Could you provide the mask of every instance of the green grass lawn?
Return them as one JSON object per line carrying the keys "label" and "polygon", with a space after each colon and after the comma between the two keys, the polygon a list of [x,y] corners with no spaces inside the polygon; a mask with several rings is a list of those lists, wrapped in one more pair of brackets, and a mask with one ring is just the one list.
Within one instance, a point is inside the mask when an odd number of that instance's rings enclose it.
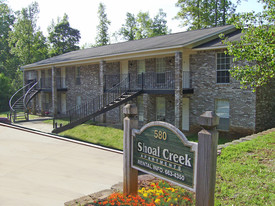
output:
{"label": "green grass lawn", "polygon": [[123,150],[123,130],[106,127],[91,125],[87,124],[83,124],[71,129],[63,132],[58,135],[66,136],[71,138],[89,142],[109,147],[121,150]]}
{"label": "green grass lawn", "polygon": [[217,175],[216,182],[215,205],[245,205],[249,206],[254,205],[275,205],[275,166],[274,162],[275,156],[274,150],[275,140],[275,131],[273,133],[259,137],[250,141],[241,143],[237,145],[230,146],[222,150],[222,154],[217,158]]}
{"label": "green grass lawn", "polygon": [[[63,132],[58,135],[61,135],[67,137],[84,141],[109,147],[116,149],[122,150],[123,148],[123,130],[111,128],[109,127],[95,126],[93,122],[89,121],[84,124],[80,125],[69,130]],[[186,137],[189,139],[187,140],[191,141],[198,142],[198,136],[196,135],[191,135]],[[221,137],[220,139],[219,137],[219,144],[223,144],[227,142],[232,141],[232,139],[226,138]],[[59,125],[60,123],[64,125],[68,123],[68,120],[64,119],[59,119],[56,121]],[[53,124],[53,120],[45,120],[44,122],[46,123]]]}
{"label": "green grass lawn", "polygon": [[[40,117],[38,115],[34,115],[30,114],[29,117],[30,120],[38,119]],[[6,112],[2,112],[0,113],[0,117],[5,117],[6,119],[7,115],[7,114],[11,113],[8,111]]]}

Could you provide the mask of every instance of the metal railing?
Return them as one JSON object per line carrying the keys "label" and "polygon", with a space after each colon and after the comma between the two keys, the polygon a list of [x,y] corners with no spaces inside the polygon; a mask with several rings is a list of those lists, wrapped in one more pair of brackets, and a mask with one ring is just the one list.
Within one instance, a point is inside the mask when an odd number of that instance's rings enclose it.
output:
{"label": "metal railing", "polygon": [[14,106],[19,102],[22,100],[22,103],[23,105],[24,91],[27,89],[32,86],[35,82],[35,80],[33,80],[33,81],[27,84],[14,93],[12,97],[10,98],[9,103],[10,110],[13,112],[15,111]]}
{"label": "metal railing", "polygon": [[[174,90],[175,88],[175,72],[173,71],[168,71],[164,72],[147,72],[139,74],[135,73],[131,73],[122,75],[119,74],[115,75],[105,75],[104,78],[104,90],[106,91],[110,88],[111,88],[116,84],[118,83],[120,79],[123,79],[128,78],[129,82],[129,86],[131,90]],[[183,71],[182,77],[183,83],[183,89],[186,89],[191,88],[191,84],[190,73],[189,71]]]}
{"label": "metal railing", "polygon": [[[104,93],[97,96],[91,100],[84,103],[80,105],[78,105],[66,111],[66,114],[61,116],[60,114],[58,117],[60,119],[65,119],[70,123],[77,121],[92,114],[101,110],[107,107],[108,105],[116,103],[116,102],[121,96],[129,91],[129,81],[128,77],[127,77],[110,89],[109,89],[105,92]],[[58,120],[54,119],[54,127],[55,129],[58,124]]]}
{"label": "metal railing", "polygon": [[[42,78],[41,77],[40,82],[38,86],[42,89],[51,89],[52,87],[52,78],[50,77],[46,78]],[[66,88],[66,78],[64,77],[56,77],[56,83],[57,89],[62,89]]]}
{"label": "metal railing", "polygon": [[33,83],[33,84],[28,90],[25,94],[23,100],[24,109],[26,110],[28,109],[27,106],[30,101],[33,97],[34,93],[38,90],[35,89],[37,89],[37,85],[39,85],[40,81],[40,80],[38,81]]}

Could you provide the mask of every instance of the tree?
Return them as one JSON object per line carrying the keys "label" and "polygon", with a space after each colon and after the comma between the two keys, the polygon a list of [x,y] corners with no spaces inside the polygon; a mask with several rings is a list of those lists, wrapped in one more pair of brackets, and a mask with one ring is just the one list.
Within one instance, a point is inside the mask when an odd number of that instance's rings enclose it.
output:
{"label": "tree", "polygon": [[107,18],[106,9],[104,4],[100,3],[99,6],[98,11],[99,25],[97,27],[96,45],[97,46],[101,46],[109,44],[110,40],[109,41],[108,27],[111,23]]}
{"label": "tree", "polygon": [[176,4],[177,7],[180,7],[180,10],[175,18],[183,21],[181,26],[188,26],[188,30],[192,30],[212,27],[217,26],[225,25],[228,19],[235,13],[236,7],[230,0],[179,0]]}
{"label": "tree", "polygon": [[151,37],[152,33],[153,33],[152,28],[153,21],[150,17],[149,12],[139,12],[136,19],[137,23],[137,31],[136,38],[139,39],[148,38],[146,37]]}
{"label": "tree", "polygon": [[49,56],[54,56],[58,55],[72,51],[78,50],[81,48],[80,47],[76,45],[78,44],[81,37],[80,36],[80,31],[76,29],[70,27],[70,25],[67,14],[64,14],[63,19],[60,21],[58,18],[56,26],[53,20],[52,23],[50,27],[48,27],[49,35],[48,39],[51,47],[49,51]]}
{"label": "tree", "polygon": [[157,15],[152,19],[149,14],[149,12],[139,12],[136,18],[134,14],[128,13],[126,14],[127,18],[126,19],[126,23],[122,25],[122,26],[118,33],[121,36],[126,40],[130,40],[146,38],[151,37],[162,35],[164,35],[170,32],[167,27],[166,14],[162,9],[159,9],[159,11]]}
{"label": "tree", "polygon": [[270,82],[272,79],[274,82],[275,72],[275,4],[274,0],[263,0],[260,2],[264,3],[264,8],[263,12],[256,14],[254,12],[242,14],[234,17],[232,21],[237,28],[242,29],[243,34],[240,41],[229,42],[225,38],[224,42],[228,47],[227,55],[228,54],[233,56],[233,62],[242,61],[247,63],[244,65],[234,64],[232,69],[230,70],[230,74],[235,78],[240,81],[244,88],[250,86],[255,89]]}
{"label": "tree", "polygon": [[168,29],[166,17],[166,13],[162,10],[164,9],[159,9],[159,12],[158,13],[154,18],[152,26],[152,35],[150,36],[155,36],[164,35],[170,33],[170,31]]}
{"label": "tree", "polygon": [[46,39],[40,30],[36,25],[37,17],[39,10],[38,3],[34,2],[27,8],[22,8],[21,12],[17,12],[17,20],[12,31],[9,32],[9,37],[8,41],[11,48],[11,53],[18,57],[20,61],[20,64],[29,64],[47,58],[47,50]]}
{"label": "tree", "polygon": [[136,39],[137,28],[137,24],[136,20],[135,15],[127,12],[126,17],[126,22],[127,23],[123,24],[118,33],[121,36],[126,40],[132,40]]}
{"label": "tree", "polygon": [[11,80],[2,73],[0,73],[0,100],[1,98],[0,105],[0,110],[1,112],[6,111],[8,110],[9,106],[8,107],[9,99],[12,93],[11,92],[11,88],[10,86]]}
{"label": "tree", "polygon": [[0,1],[0,72],[13,79],[16,72],[16,67],[13,63],[14,61],[14,57],[10,52],[9,42],[8,41],[9,33],[12,29],[12,26],[14,22],[15,18],[11,9],[2,1]]}

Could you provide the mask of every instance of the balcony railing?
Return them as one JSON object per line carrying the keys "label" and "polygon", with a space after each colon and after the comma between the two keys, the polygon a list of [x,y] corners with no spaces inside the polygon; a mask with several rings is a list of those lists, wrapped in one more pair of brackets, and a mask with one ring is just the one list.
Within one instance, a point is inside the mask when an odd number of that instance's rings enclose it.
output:
{"label": "balcony railing", "polygon": [[[119,83],[120,79],[124,79],[127,78],[129,82],[128,82],[130,90],[141,90],[139,89],[146,90],[174,90],[175,88],[175,75],[174,71],[170,71],[166,72],[147,72],[139,74],[132,74],[132,73],[121,75],[120,74],[116,75],[105,75],[104,78],[104,87],[105,91],[111,88],[118,83]],[[182,76],[183,82],[183,89],[191,89],[190,72],[188,71],[184,71]]]}
{"label": "balcony railing", "polygon": [[[51,89],[52,87],[52,78],[41,78],[40,81],[39,87],[42,89]],[[57,89],[63,89],[67,88],[66,85],[66,81],[65,77],[56,77],[56,83]]]}

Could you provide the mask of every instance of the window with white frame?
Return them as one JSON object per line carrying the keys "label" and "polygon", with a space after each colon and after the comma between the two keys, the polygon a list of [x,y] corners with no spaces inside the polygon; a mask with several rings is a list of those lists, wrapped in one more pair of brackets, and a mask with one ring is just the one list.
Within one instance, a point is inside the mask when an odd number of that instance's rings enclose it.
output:
{"label": "window with white frame", "polygon": [[144,120],[144,109],[143,100],[143,96],[139,96],[137,97],[138,109],[138,117],[139,121],[143,122]]}
{"label": "window with white frame", "polygon": [[156,120],[159,121],[165,121],[166,109],[165,98],[163,97],[156,97]]}
{"label": "window with white frame", "polygon": [[157,58],[156,61],[156,68],[157,80],[156,80],[158,84],[162,84],[165,83],[165,74],[166,66],[165,59],[163,58]]}
{"label": "window with white frame", "polygon": [[217,83],[229,83],[230,81],[230,75],[229,71],[231,62],[231,57],[229,55],[222,53],[217,53]]}
{"label": "window with white frame", "polygon": [[220,118],[219,124],[217,128],[217,129],[225,131],[227,131],[229,130],[230,120],[229,121],[230,113],[229,115],[230,107],[229,102],[228,100],[220,99],[216,99],[215,102],[215,112]]}

